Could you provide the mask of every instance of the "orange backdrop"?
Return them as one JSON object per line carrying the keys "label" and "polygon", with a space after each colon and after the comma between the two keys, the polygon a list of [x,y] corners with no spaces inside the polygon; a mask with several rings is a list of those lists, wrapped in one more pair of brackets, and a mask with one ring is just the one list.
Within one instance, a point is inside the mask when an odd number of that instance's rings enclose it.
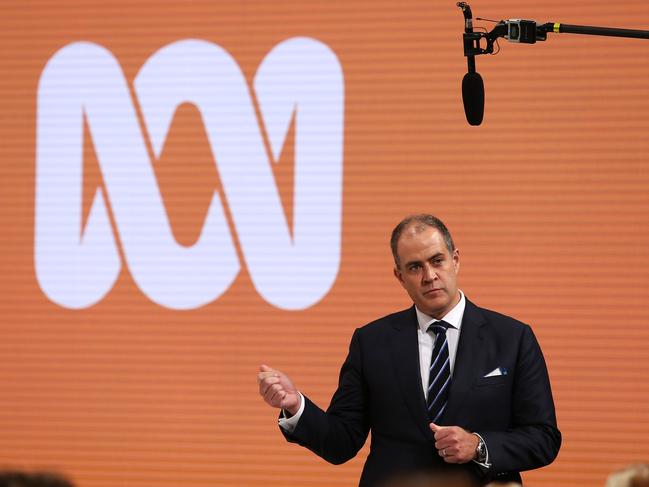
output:
{"label": "orange backdrop", "polygon": [[[486,86],[485,119],[481,127],[469,127],[464,118],[459,85],[467,67],[462,52],[463,19],[453,2],[300,1],[246,2],[4,1],[0,7],[0,128],[0,216],[3,228],[0,251],[0,466],[52,469],[67,473],[81,487],[250,486],[355,485],[367,450],[345,466],[333,467],[305,450],[285,442],[277,429],[275,413],[258,398],[255,375],[262,361],[290,373],[300,388],[324,408],[328,403],[354,327],[411,304],[391,273],[388,237],[393,225],[406,214],[425,211],[441,216],[453,232],[462,256],[461,287],[474,302],[531,323],[547,357],[564,444],[557,460],[547,468],[524,474],[529,486],[602,486],[607,472],[637,460],[649,461],[649,314],[647,284],[649,280],[649,45],[647,41],[550,33],[547,43],[517,46],[501,39],[499,55],[476,58]],[[35,261],[38,85],[47,64],[61,48],[81,40],[102,46],[118,61],[138,111],[132,82],[143,64],[161,47],[183,39],[201,39],[222,47],[238,63],[249,87],[262,60],[280,42],[297,37],[314,38],[336,54],[344,80],[340,264],[332,285],[315,304],[289,311],[264,301],[253,284],[226,198],[222,199],[241,268],[231,286],[217,299],[183,311],[159,305],[142,292],[125,263],[125,249],[96,151],[92,120],[86,120],[83,150],[83,212],[86,218],[97,187],[105,193],[121,267],[115,283],[97,303],[74,310],[49,299],[39,283]],[[178,243],[189,248],[198,240],[213,190],[223,191],[201,116],[191,103],[177,109],[163,148],[152,164],[171,229]],[[471,2],[475,16],[649,29],[649,4],[644,0],[567,2],[551,0],[530,5],[508,0]],[[273,172],[289,224],[294,211],[293,144],[301,131],[292,128]],[[307,259],[301,266],[305,276],[321,270]],[[60,273],[94,273],[92,266]],[[151,144],[139,114],[145,142]],[[314,219],[327,208],[313,208]]]}

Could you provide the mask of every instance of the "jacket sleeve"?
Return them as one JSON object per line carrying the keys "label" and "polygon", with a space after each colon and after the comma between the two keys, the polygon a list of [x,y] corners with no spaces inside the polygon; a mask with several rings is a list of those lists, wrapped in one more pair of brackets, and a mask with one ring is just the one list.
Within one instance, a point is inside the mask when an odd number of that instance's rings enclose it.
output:
{"label": "jacket sleeve", "polygon": [[539,468],[552,462],[557,455],[561,444],[561,435],[557,427],[555,411],[547,368],[539,345],[530,327],[526,325],[519,347],[511,407],[512,415],[510,427],[502,431],[477,431],[484,439],[488,449],[492,472],[513,472]]}
{"label": "jacket sleeve", "polygon": [[305,396],[305,408],[293,432],[289,433],[281,430],[288,441],[297,443],[309,449],[330,463],[337,464],[343,463],[354,457],[363,445],[369,432],[368,409],[367,405],[368,397],[367,387],[364,381],[362,366],[362,352],[357,329],[351,339],[348,355],[340,371],[338,387],[326,412],[321,409]]}

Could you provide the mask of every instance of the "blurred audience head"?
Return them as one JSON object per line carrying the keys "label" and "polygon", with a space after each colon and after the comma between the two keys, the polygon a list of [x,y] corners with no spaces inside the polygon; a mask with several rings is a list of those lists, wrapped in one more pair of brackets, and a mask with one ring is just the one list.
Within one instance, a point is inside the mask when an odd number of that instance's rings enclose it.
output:
{"label": "blurred audience head", "polygon": [[58,474],[46,472],[27,472],[8,470],[2,470],[0,473],[0,487],[74,487],[70,481]]}
{"label": "blurred audience head", "polygon": [[608,478],[606,483],[606,487],[649,487],[649,464],[640,463],[638,464],[631,465],[621,470],[612,473]]}

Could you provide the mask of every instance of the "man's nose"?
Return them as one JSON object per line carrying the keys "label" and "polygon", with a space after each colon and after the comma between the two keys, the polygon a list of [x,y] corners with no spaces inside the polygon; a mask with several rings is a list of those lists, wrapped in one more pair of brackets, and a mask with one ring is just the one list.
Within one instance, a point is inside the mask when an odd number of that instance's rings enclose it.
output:
{"label": "man's nose", "polygon": [[434,280],[437,276],[436,277],[436,272],[433,266],[427,263],[423,267],[423,280],[426,282],[430,282]]}

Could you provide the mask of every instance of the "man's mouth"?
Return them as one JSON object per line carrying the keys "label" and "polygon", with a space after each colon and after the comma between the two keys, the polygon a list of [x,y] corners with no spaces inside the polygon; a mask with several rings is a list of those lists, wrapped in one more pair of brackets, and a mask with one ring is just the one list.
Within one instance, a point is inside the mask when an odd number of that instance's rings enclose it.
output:
{"label": "man's mouth", "polygon": [[440,288],[433,288],[435,289],[431,289],[424,291],[423,295],[435,294],[443,290]]}

